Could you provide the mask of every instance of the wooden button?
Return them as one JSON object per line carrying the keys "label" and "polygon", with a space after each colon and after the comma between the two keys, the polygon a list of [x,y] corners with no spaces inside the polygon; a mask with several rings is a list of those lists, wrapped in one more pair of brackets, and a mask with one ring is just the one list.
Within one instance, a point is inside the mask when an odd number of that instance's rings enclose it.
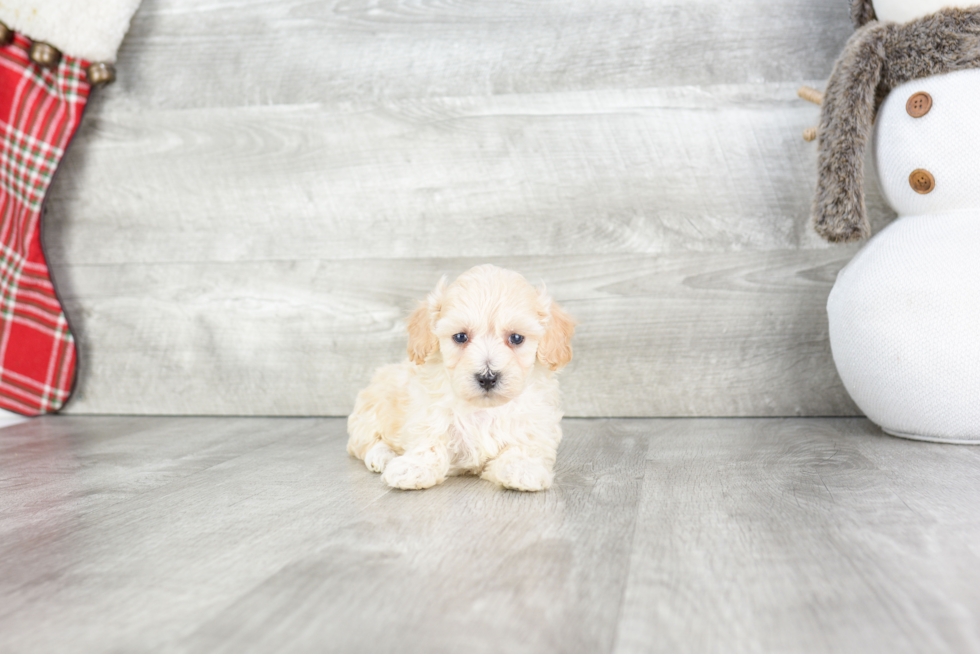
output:
{"label": "wooden button", "polygon": [[919,118],[927,114],[930,110],[932,106],[932,98],[927,92],[917,92],[910,97],[907,102],[906,108],[909,115],[915,118]]}
{"label": "wooden button", "polygon": [[920,194],[929,194],[935,187],[935,178],[929,171],[922,169],[917,169],[910,174],[909,179],[910,185],[914,191]]}
{"label": "wooden button", "polygon": [[13,41],[14,36],[14,32],[7,27],[4,23],[0,22],[0,47],[6,46]]}

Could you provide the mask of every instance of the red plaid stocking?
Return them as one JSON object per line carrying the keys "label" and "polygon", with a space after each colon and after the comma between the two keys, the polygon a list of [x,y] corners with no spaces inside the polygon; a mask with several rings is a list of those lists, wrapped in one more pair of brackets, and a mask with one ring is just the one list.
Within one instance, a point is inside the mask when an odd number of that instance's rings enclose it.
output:
{"label": "red plaid stocking", "polygon": [[40,241],[40,223],[42,204],[52,177],[78,125],[89,93],[84,61],[66,56],[51,70],[36,66],[28,57],[30,42],[18,34],[12,43],[0,48],[0,407],[31,416],[58,410],[68,398],[74,380],[76,356],[73,337],[54,291]]}

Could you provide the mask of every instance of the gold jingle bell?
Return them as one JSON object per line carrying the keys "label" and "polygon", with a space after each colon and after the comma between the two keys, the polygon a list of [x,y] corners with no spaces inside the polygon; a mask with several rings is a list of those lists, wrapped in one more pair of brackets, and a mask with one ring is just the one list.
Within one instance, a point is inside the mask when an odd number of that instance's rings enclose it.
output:
{"label": "gold jingle bell", "polygon": [[88,80],[91,85],[96,87],[111,83],[116,79],[115,67],[111,63],[105,62],[97,62],[90,64],[87,68],[87,74]]}
{"label": "gold jingle bell", "polygon": [[0,22],[0,47],[6,46],[13,41],[14,36],[14,32],[5,25],[4,23]]}
{"label": "gold jingle bell", "polygon": [[53,68],[57,66],[61,58],[61,53],[57,49],[50,45],[42,42],[35,42],[30,45],[29,55],[30,59],[39,66],[45,68]]}

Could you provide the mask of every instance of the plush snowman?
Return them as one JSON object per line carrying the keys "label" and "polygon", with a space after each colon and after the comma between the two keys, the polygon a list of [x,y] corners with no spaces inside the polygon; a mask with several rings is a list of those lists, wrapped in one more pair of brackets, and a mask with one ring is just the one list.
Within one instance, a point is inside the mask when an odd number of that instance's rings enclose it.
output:
{"label": "plush snowman", "polygon": [[874,159],[882,192],[899,217],[869,241],[839,274],[828,301],[829,333],[834,359],[845,387],[861,410],[888,433],[915,439],[948,442],[980,443],[980,5],[928,0],[856,0],[851,13],[859,27],[836,64],[824,95],[819,131],[819,179],[814,214],[816,231],[832,242],[851,241],[870,235],[862,190],[864,149],[873,134]]}

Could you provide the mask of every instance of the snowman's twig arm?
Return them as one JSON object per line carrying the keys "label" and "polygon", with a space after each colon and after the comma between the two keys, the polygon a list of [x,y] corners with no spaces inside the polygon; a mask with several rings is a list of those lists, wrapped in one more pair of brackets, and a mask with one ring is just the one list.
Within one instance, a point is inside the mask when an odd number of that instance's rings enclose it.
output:
{"label": "snowman's twig arm", "polygon": [[801,86],[797,91],[797,95],[801,98],[817,105],[821,105],[823,101],[823,93],[817,90],[807,86]]}
{"label": "snowman's twig arm", "polygon": [[[807,86],[801,86],[797,92],[798,96],[803,99],[818,105],[821,105],[823,101],[823,93],[817,90]],[[808,142],[814,141],[817,137],[817,127],[809,127],[804,130],[803,135],[803,139]]]}
{"label": "snowman's twig arm", "polygon": [[870,233],[863,192],[864,158],[867,142],[871,134],[876,107],[876,90],[880,81],[884,62],[883,25],[875,23],[864,28],[852,37],[838,61],[828,82],[821,109],[821,119],[819,128],[818,183],[814,206],[814,223],[816,231],[829,242],[848,242],[867,237]]}

